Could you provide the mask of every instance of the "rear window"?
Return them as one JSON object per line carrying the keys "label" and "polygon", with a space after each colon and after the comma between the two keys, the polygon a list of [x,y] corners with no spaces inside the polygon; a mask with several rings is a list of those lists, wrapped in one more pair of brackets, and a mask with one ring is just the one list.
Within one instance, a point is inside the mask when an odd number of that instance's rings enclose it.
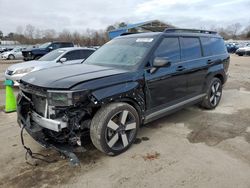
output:
{"label": "rear window", "polygon": [[60,43],[60,47],[62,48],[67,47],[73,47],[74,46],[73,43]]}
{"label": "rear window", "polygon": [[202,46],[203,48],[204,56],[209,56],[221,54],[226,53],[226,49],[225,44],[223,39],[219,38],[203,37],[201,37]]}
{"label": "rear window", "polygon": [[201,46],[200,47],[200,42],[199,38],[195,37],[184,37],[179,39],[181,39],[181,58],[183,61],[188,60],[196,59],[202,57]]}

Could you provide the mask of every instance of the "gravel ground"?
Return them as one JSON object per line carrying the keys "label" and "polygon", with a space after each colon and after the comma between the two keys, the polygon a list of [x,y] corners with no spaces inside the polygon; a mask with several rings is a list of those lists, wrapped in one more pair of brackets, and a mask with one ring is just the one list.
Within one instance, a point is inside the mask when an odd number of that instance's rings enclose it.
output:
{"label": "gravel ground", "polygon": [[17,126],[15,113],[7,114],[0,112],[0,152],[0,187],[100,187],[104,188],[115,187],[184,187],[193,188],[197,187],[208,188],[250,188],[250,182],[250,73],[250,57],[239,57],[232,55],[231,60],[230,73],[230,77],[224,89],[223,97],[220,104],[215,110],[209,111],[201,110],[196,106],[184,109],[176,113],[142,127],[139,133],[137,141],[126,153],[115,157],[110,157],[106,156],[89,145],[89,149],[86,153],[78,154],[81,162],[81,167],[69,167],[67,160],[61,158],[55,151],[43,149],[26,134],[24,138],[26,142],[34,151],[49,155],[48,159],[52,159],[57,162],[51,163],[47,163],[36,161],[38,166],[31,166],[25,163],[24,155],[25,153],[20,143],[20,128]]}

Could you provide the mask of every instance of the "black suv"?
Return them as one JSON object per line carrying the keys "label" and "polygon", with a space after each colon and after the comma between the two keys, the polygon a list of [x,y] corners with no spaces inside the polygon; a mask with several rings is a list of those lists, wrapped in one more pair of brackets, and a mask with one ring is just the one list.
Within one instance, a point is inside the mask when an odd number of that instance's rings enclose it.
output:
{"label": "black suv", "polygon": [[37,48],[33,48],[27,49],[22,51],[22,55],[23,55],[25,61],[31,60],[38,59],[44,55],[50,52],[51,51],[59,48],[74,47],[74,44],[71,42],[48,42],[41,45]]}
{"label": "black suv", "polygon": [[84,146],[87,137],[90,136],[92,142],[97,149],[109,155],[117,155],[128,149],[135,140],[140,125],[148,123],[184,107],[198,103],[206,109],[213,109],[219,104],[222,94],[222,87],[227,79],[230,56],[227,52],[223,39],[216,32],[200,30],[176,29],[167,29],[162,33],[154,33],[132,34],[115,38],[103,46],[94,53],[81,65],[63,66],[35,72],[23,77],[21,81],[21,90],[18,97],[18,123],[24,127],[31,136],[45,147],[52,147],[60,151],[68,152],[67,156],[72,158],[74,149]]}

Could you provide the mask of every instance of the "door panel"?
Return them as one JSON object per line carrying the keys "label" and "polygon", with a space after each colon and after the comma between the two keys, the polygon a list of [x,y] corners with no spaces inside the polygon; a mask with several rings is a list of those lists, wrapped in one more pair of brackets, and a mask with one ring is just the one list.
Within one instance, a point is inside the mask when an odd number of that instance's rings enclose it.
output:
{"label": "door panel", "polygon": [[181,66],[185,67],[186,66],[182,63],[178,63],[165,68],[161,68],[154,73],[152,74],[148,71],[146,71],[145,75],[147,86],[148,92],[150,95],[147,101],[151,102],[148,105],[149,108],[156,108],[162,106],[166,106],[174,104],[174,103],[182,101],[187,94],[187,75],[185,70],[177,71],[176,71],[180,65]]}
{"label": "door panel", "polygon": [[151,63],[152,64],[154,57],[161,57],[168,58],[172,64],[168,67],[163,67],[159,68],[153,73],[149,72],[152,67],[150,67],[145,72],[146,87],[147,99],[147,108],[152,110],[173,104],[181,100],[186,96],[187,92],[187,81],[186,68],[186,64],[180,62],[180,52],[179,37],[167,37],[162,39],[161,43],[159,45],[156,49],[152,58]]}
{"label": "door panel", "polygon": [[187,88],[188,86],[187,94],[189,98],[197,95],[201,93],[204,84],[207,71],[207,66],[208,68],[207,61],[208,59],[204,58],[202,52],[200,40],[198,37],[182,37],[180,38],[181,50],[181,56],[182,62],[186,62],[188,75],[187,74],[188,84]]}

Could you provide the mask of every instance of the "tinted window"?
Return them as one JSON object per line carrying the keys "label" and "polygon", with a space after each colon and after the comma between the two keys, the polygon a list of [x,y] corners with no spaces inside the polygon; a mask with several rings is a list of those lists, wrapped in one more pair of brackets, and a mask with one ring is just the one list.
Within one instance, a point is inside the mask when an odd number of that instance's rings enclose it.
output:
{"label": "tinted window", "polygon": [[94,51],[95,50],[79,50],[80,52],[79,59],[85,59],[89,57]]}
{"label": "tinted window", "polygon": [[61,48],[68,47],[73,47],[73,44],[71,43],[62,43],[60,44]]}
{"label": "tinted window", "polygon": [[179,41],[177,37],[173,38],[164,38],[156,50],[154,56],[157,57],[166,57],[172,62],[176,62],[180,61],[180,50]]}
{"label": "tinted window", "polygon": [[205,37],[201,37],[201,40],[203,48],[204,55],[207,56],[216,55],[226,53],[226,48],[224,42],[224,40],[220,38],[213,38]]}
{"label": "tinted window", "polygon": [[67,61],[81,59],[83,58],[80,58],[80,50],[73,50],[75,51],[71,51],[67,53],[63,56],[63,58],[67,58]]}
{"label": "tinted window", "polygon": [[38,60],[40,61],[52,61],[56,59],[66,51],[62,49],[58,49],[53,51],[52,51],[49,53],[43,56]]}
{"label": "tinted window", "polygon": [[202,56],[200,44],[199,38],[185,37],[187,38],[181,38],[181,50],[182,60],[190,60],[194,59],[199,58]]}

